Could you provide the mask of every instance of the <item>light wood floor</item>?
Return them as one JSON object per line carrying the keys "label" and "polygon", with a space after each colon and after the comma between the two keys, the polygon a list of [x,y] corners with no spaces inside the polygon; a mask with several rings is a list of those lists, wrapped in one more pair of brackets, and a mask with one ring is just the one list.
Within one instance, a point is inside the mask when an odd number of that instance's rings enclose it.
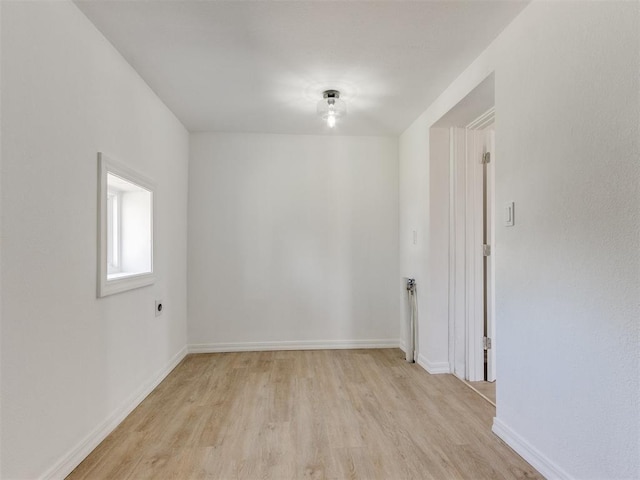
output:
{"label": "light wood floor", "polygon": [[496,404],[496,382],[476,381],[473,382],[469,381],[465,382],[487,399],[495,406]]}
{"label": "light wood floor", "polygon": [[420,366],[405,363],[401,350],[375,350],[234,353],[189,355],[144,401],[68,478],[73,479],[275,479],[279,480],[296,479],[505,479],[542,477],[490,431],[495,408],[451,375],[428,375]]}

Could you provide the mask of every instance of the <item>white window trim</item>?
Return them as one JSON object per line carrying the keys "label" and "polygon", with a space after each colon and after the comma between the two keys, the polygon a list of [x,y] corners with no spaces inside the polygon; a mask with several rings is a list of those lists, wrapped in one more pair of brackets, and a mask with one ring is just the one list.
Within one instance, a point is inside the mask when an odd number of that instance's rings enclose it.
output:
{"label": "white window trim", "polygon": [[[120,272],[120,258],[122,249],[120,231],[121,233],[121,206],[122,202],[121,193],[117,191],[107,191],[107,235],[112,235],[111,242],[107,238],[107,274],[112,275]],[[111,215],[109,215],[109,207],[111,207]],[[116,231],[113,232],[114,226]]]}
{"label": "white window trim", "polygon": [[[155,183],[148,178],[125,165],[114,160],[99,152],[98,157],[98,236],[97,289],[97,296],[102,297],[150,285],[155,282],[154,269],[154,211]],[[107,248],[108,243],[107,236],[108,232],[107,223],[107,196],[108,192],[107,179],[108,172],[148,190],[151,194],[151,216],[150,220],[151,234],[151,272],[129,275],[119,278],[108,279]]]}

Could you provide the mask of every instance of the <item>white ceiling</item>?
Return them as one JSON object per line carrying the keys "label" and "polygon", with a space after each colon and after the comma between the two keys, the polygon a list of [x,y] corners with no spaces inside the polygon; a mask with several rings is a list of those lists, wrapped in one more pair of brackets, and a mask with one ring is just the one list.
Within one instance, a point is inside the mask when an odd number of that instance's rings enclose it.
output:
{"label": "white ceiling", "polygon": [[[256,1],[76,0],[77,5],[123,55],[190,131],[254,132],[304,134],[379,135],[398,135],[471,63],[525,6],[525,2],[503,1],[376,1],[372,2],[330,1]],[[348,113],[331,132],[316,114],[316,103],[327,88],[338,88],[347,103]]]}
{"label": "white ceiling", "polygon": [[491,74],[470,92],[456,105],[437,121],[433,125],[433,127],[445,128],[448,127],[464,127],[485,113],[495,105],[495,75]]}

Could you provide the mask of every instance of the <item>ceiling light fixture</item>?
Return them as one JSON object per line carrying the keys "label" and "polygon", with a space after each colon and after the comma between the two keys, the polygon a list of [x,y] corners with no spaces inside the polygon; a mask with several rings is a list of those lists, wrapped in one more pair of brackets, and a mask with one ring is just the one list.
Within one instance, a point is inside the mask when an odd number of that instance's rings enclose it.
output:
{"label": "ceiling light fixture", "polygon": [[327,90],[323,92],[323,99],[318,102],[317,107],[317,112],[327,123],[328,127],[332,128],[335,126],[337,118],[346,115],[347,111],[345,101],[340,99],[340,92],[336,90]]}

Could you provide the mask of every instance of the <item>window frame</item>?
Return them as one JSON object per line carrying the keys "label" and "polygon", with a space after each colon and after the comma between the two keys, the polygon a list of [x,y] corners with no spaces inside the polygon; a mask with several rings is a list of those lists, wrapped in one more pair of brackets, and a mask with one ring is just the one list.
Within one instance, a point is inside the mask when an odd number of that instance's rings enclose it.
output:
{"label": "window frame", "polygon": [[122,197],[121,193],[117,191],[112,191],[107,188],[107,277],[111,274],[121,272],[121,262],[120,260],[122,248],[121,227],[121,219]]}
{"label": "window frame", "polygon": [[[155,282],[154,267],[154,255],[155,243],[154,238],[155,194],[156,186],[152,180],[127,166],[110,158],[102,152],[98,152],[98,226],[97,239],[98,243],[97,268],[97,294],[98,298],[150,285]],[[108,174],[114,175],[149,192],[150,197],[150,272],[132,273],[132,274],[109,279],[109,275],[119,273],[110,268],[108,261],[109,256],[108,247],[109,224],[108,205],[109,201]],[[122,256],[122,237],[121,218],[122,200],[121,195],[115,193],[116,201],[118,236],[117,241],[118,271],[122,268],[121,262]]]}

